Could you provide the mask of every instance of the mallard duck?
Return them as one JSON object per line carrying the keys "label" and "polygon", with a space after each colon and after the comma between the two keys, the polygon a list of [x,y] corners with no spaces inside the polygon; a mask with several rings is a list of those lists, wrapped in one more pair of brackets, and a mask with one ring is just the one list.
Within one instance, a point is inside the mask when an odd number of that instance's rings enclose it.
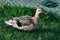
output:
{"label": "mallard duck", "polygon": [[37,29],[37,27],[39,20],[39,14],[43,12],[47,12],[45,11],[41,8],[38,8],[36,11],[35,15],[33,17],[29,16],[25,15],[27,16],[15,17],[4,22],[8,25],[10,25],[18,29],[23,30],[32,30]]}

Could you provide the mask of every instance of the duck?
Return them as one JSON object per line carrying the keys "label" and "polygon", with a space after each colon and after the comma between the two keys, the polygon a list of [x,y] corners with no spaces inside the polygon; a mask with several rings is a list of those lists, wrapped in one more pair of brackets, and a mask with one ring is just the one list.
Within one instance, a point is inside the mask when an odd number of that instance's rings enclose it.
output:
{"label": "duck", "polygon": [[43,13],[46,14],[46,11],[42,8],[37,8],[36,11],[35,15],[32,17],[33,16],[24,15],[26,16],[15,17],[11,19],[9,19],[5,21],[4,22],[8,25],[13,26],[13,27],[18,29],[21,30],[26,30],[24,31],[30,30],[34,30],[38,28],[39,18],[39,14]]}

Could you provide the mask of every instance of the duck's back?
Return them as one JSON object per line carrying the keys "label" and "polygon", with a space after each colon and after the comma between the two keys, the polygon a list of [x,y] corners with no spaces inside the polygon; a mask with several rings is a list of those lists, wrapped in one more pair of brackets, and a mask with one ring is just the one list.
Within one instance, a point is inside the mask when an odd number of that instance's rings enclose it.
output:
{"label": "duck's back", "polygon": [[19,17],[15,17],[12,19],[24,19],[22,20],[27,19],[25,20],[29,19],[33,19],[32,18],[31,16],[21,16]]}
{"label": "duck's back", "polygon": [[30,16],[25,15],[27,16],[21,16],[20,19],[32,19],[32,17]]}

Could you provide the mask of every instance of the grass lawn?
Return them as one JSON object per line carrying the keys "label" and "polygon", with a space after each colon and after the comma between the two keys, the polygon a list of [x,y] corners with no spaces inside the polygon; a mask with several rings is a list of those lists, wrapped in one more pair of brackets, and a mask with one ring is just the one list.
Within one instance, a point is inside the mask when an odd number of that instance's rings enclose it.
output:
{"label": "grass lawn", "polygon": [[40,14],[40,19],[39,26],[38,27],[40,28],[34,31],[21,31],[17,29],[12,27],[13,26],[9,26],[4,23],[4,21],[10,18],[17,17],[21,16],[26,15],[34,16],[35,12],[36,9],[23,7],[17,7],[15,6],[13,7],[5,5],[2,9],[0,6],[0,40],[60,40],[60,23],[58,19],[53,15],[51,14],[53,13],[44,14]]}

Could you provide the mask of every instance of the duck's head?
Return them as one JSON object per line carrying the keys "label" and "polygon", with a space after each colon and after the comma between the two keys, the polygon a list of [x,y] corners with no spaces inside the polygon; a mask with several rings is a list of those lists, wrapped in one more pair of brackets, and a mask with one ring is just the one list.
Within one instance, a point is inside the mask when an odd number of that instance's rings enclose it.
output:
{"label": "duck's head", "polygon": [[47,12],[42,8],[38,8],[36,11],[36,15],[39,15],[41,13],[47,14]]}

